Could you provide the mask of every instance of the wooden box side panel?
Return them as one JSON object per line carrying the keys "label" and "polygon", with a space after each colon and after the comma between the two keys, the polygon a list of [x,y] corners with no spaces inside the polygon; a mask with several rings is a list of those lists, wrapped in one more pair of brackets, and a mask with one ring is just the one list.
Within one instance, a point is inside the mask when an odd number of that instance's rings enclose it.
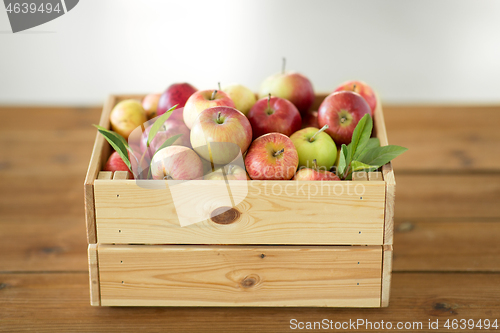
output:
{"label": "wooden box side panel", "polygon": [[[234,181],[229,183],[231,197],[227,194],[225,182],[219,190],[217,181],[194,181],[184,182],[179,189],[168,185],[167,181],[97,180],[95,184],[96,216],[99,243],[108,244],[273,244],[290,245],[294,244],[313,245],[382,245],[384,228],[385,185],[384,181],[331,182],[261,181]],[[212,217],[222,206],[231,210],[223,224],[216,223],[217,219]],[[186,216],[192,214],[194,223],[182,226],[180,216]],[[220,215],[223,220],[226,215]]]}
{"label": "wooden box side panel", "polygon": [[98,257],[97,248],[97,244],[88,244],[88,253],[89,275],[90,297],[90,304],[93,306],[100,306],[100,293],[99,272]]}
{"label": "wooden box side panel", "polygon": [[[97,179],[99,171],[101,170],[104,162],[103,159],[107,158],[109,154],[109,146],[101,134],[97,132],[95,142],[93,148],[91,157],[84,184],[85,211],[86,227],[88,244],[93,244],[97,243],[97,239],[95,217],[94,185],[94,180]],[[100,120],[99,125],[105,128],[109,128],[109,116],[112,109],[116,103],[116,96],[110,96],[107,101],[103,109]]]}
{"label": "wooden box side panel", "polygon": [[381,307],[388,307],[389,304],[390,294],[392,275],[393,250],[393,245],[384,245],[383,248],[382,271],[382,275],[381,298]]}
{"label": "wooden box side panel", "polygon": [[319,246],[305,247],[197,246],[153,246],[99,245],[99,269],[101,289],[101,305],[106,306],[308,306],[331,307],[380,307],[382,246],[339,247]]}

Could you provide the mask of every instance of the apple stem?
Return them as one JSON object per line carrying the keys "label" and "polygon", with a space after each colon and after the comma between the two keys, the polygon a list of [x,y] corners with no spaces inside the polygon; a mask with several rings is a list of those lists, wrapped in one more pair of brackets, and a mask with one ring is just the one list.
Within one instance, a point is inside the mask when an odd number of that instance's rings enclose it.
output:
{"label": "apple stem", "polygon": [[216,120],[218,124],[221,124],[221,118],[220,120],[221,114],[221,113],[219,110],[217,117],[217,119]]}
{"label": "apple stem", "polygon": [[275,152],[273,155],[275,157],[277,157],[283,153],[284,153],[285,149],[284,148],[280,150]]}
{"label": "apple stem", "polygon": [[219,91],[222,90],[221,87],[221,85],[219,81],[218,84]]}
{"label": "apple stem", "polygon": [[317,169],[317,160],[315,159],[313,159],[312,164],[313,169]]}
{"label": "apple stem", "polygon": [[353,84],[353,90],[355,93],[356,89],[356,84]]}
{"label": "apple stem", "polygon": [[286,64],[286,59],[287,58],[283,57],[282,64],[282,74],[286,73],[285,72]]}
{"label": "apple stem", "polygon": [[322,127],[322,128],[317,131],[309,140],[311,142],[313,142],[316,136],[320,133],[324,131],[330,127],[326,124]]}
{"label": "apple stem", "polygon": [[214,90],[211,97],[211,100],[214,100],[215,98],[216,93],[217,95],[217,90]]}
{"label": "apple stem", "polygon": [[342,124],[346,122],[345,121],[348,119],[344,116],[343,115],[340,119],[340,123]]}

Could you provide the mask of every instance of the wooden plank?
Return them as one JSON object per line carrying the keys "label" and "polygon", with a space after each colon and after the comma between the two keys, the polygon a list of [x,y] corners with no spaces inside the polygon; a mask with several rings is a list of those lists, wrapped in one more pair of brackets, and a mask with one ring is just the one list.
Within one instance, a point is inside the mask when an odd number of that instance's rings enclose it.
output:
{"label": "wooden plank", "polygon": [[372,171],[367,173],[369,181],[381,181],[383,180],[382,173],[379,171]]}
{"label": "wooden plank", "polygon": [[[85,250],[87,244],[81,200],[77,200],[79,212],[75,214],[52,216],[37,216],[33,215],[17,216],[0,216],[0,240],[1,244],[0,259],[0,272],[26,272],[41,271],[45,272],[64,271],[74,271],[85,272],[88,268]],[[74,188],[79,189],[78,183],[82,184],[80,176]]]}
{"label": "wooden plank", "polygon": [[88,244],[88,257],[89,275],[90,297],[90,302],[91,306],[100,306],[100,289],[99,274],[98,257],[98,253],[97,244]]}
{"label": "wooden plank", "polygon": [[[134,244],[269,244],[382,245],[383,239],[385,192],[385,183],[381,181],[360,183],[352,182],[330,182],[262,181],[236,182],[230,184],[232,197],[230,199],[225,182],[220,189],[214,181],[191,181],[167,188],[166,181],[150,181],[137,182],[133,180],[110,181],[95,180],[96,215],[99,243]],[[231,199],[237,201],[231,215],[233,223],[219,224],[208,218],[222,206],[232,207]],[[186,216],[200,222],[180,227],[181,220]]]}
{"label": "wooden plank", "polygon": [[387,129],[391,144],[407,147],[409,150],[393,161],[396,172],[435,173],[478,171],[500,171],[500,132],[497,127],[500,122],[500,105],[384,105],[384,112]]}
{"label": "wooden plank", "polygon": [[394,246],[396,250],[394,257],[394,271],[477,271],[500,272],[500,218],[490,220],[472,219],[404,219],[398,220],[395,226],[395,233]]}
{"label": "wooden plank", "polygon": [[129,172],[127,171],[115,171],[113,176],[113,180],[124,180],[129,179]]}
{"label": "wooden plank", "polygon": [[449,174],[438,174],[418,175],[398,174],[398,193],[396,197],[395,213],[397,218],[404,219],[437,218],[496,218],[500,216],[500,173],[496,174],[469,174],[465,175]]}
{"label": "wooden plank", "polygon": [[[89,165],[84,183],[85,213],[88,243],[97,243],[95,220],[94,188],[94,180],[98,177],[98,173],[102,169],[103,159],[107,157],[104,150],[108,145],[105,141],[104,137],[98,132],[97,132],[95,141]],[[103,109],[100,120],[99,125],[105,128],[109,128],[109,116],[112,109],[116,103],[116,99],[114,96],[110,96],[107,101]]]}
{"label": "wooden plank", "polygon": [[383,245],[382,262],[382,274],[381,297],[381,307],[385,307],[389,306],[391,286],[392,275],[393,253],[393,245]]}
{"label": "wooden plank", "polygon": [[393,244],[394,224],[395,208],[395,204],[396,196],[395,198],[396,184],[394,174],[392,166],[392,162],[390,162],[382,167],[382,172],[384,180],[386,184],[385,216],[384,219],[384,244]]}
{"label": "wooden plank", "polygon": [[113,172],[111,171],[99,171],[97,178],[97,179],[102,180],[109,180],[113,179]]}
{"label": "wooden plank", "polygon": [[368,181],[368,174],[365,172],[354,172],[352,175],[352,180],[355,181]]}
{"label": "wooden plank", "polygon": [[292,247],[288,246],[274,247],[262,246],[258,247],[248,246],[139,246],[99,245],[99,268],[101,292],[101,304],[105,306],[264,306],[375,307],[380,306],[381,270],[382,246],[344,247]]}
{"label": "wooden plank", "polygon": [[[326,318],[334,323],[362,319],[373,322],[390,321],[395,328],[397,322],[423,322],[423,332],[428,331],[428,322],[439,320],[439,331],[447,331],[443,326],[447,319],[472,319],[476,322],[487,318],[492,320],[500,318],[500,289],[500,274],[462,273],[453,274],[445,273],[394,273],[391,300],[391,305],[386,308],[352,309],[310,308],[271,308],[167,307],[160,308],[150,307],[132,308],[92,307],[88,305],[88,275],[84,272],[77,274],[0,274],[0,317],[2,330],[8,332],[116,332],[155,332],[164,331],[167,326],[169,332],[198,332],[210,330],[214,332],[290,332],[292,319],[302,322],[320,322]],[[363,325],[357,331],[369,331]],[[485,331],[476,327],[472,331]]]}

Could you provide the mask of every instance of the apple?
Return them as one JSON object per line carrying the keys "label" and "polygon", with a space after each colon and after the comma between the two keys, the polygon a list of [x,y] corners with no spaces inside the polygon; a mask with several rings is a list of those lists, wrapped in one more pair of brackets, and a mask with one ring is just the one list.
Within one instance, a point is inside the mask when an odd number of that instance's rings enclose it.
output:
{"label": "apple", "polygon": [[337,155],[337,149],[334,141],[328,134],[324,132],[328,127],[328,125],[324,125],[321,129],[310,127],[300,130],[291,135],[290,137],[297,151],[299,158],[299,166],[307,167],[310,168],[313,164],[313,160],[315,160],[317,166],[326,170],[329,170],[335,163]]}
{"label": "apple", "polygon": [[251,179],[258,180],[290,180],[294,175],[298,166],[298,155],[291,139],[285,135],[280,133],[270,133],[262,136],[253,141],[245,157],[245,167]]}
{"label": "apple", "polygon": [[315,96],[312,84],[308,78],[301,74],[296,72],[285,72],[284,68],[285,66],[285,59],[283,60],[283,72],[272,75],[265,79],[261,85],[259,92],[259,98],[265,97],[269,94],[288,100],[294,104],[303,116],[307,114],[314,101]]}
{"label": "apple", "polygon": [[248,113],[257,100],[254,92],[248,88],[242,85],[238,84],[234,84],[227,86],[222,89],[233,101],[236,109],[243,113],[244,115],[248,115]]}
{"label": "apple", "polygon": [[134,129],[140,126],[147,121],[146,114],[142,105],[138,100],[129,99],[119,102],[112,110],[110,114],[110,121],[112,129],[126,139]]}
{"label": "apple", "polygon": [[227,164],[235,159],[239,153],[243,154],[248,148],[252,140],[252,127],[247,117],[233,107],[223,106],[217,106],[203,110],[193,124],[190,136],[191,144],[194,149],[202,158],[215,164]]}
{"label": "apple", "polygon": [[352,91],[357,93],[361,95],[366,101],[370,107],[371,111],[371,115],[373,118],[377,103],[376,96],[372,88],[368,85],[362,81],[347,81],[342,84],[334,90],[335,92],[340,91]]}
{"label": "apple", "polygon": [[153,93],[145,96],[142,101],[142,105],[144,109],[148,120],[153,118],[157,116],[157,110],[158,104],[161,94],[157,94]]}
{"label": "apple", "polygon": [[285,99],[269,95],[268,97],[261,99],[255,103],[248,114],[248,118],[252,126],[253,134],[254,139],[268,133],[275,132],[289,136],[293,133],[301,128],[302,120],[299,112],[293,103]]}
{"label": "apple", "polygon": [[366,114],[370,114],[371,112],[370,107],[363,97],[357,93],[349,91],[341,91],[339,92],[335,92],[326,97],[320,106],[318,113],[318,122],[320,126],[328,125],[329,126],[326,131],[334,140],[337,145],[346,144],[351,142],[354,130],[360,119]]}
{"label": "apple", "polygon": [[233,108],[236,107],[234,103],[225,92],[218,90],[206,90],[202,91],[198,91],[191,95],[187,101],[183,111],[183,118],[185,123],[187,127],[191,129],[200,113],[201,113],[206,109],[213,107],[221,106],[225,106]]}
{"label": "apple", "polygon": [[[164,123],[151,142],[149,148],[149,155],[152,156],[168,138],[179,134],[183,135],[177,139],[172,145],[178,145],[187,147],[191,149],[190,138],[190,131],[184,123],[180,121],[171,121],[169,117]],[[142,151],[147,150],[147,142],[148,138],[152,125],[146,128],[141,137],[140,146]]]}
{"label": "apple", "polygon": [[158,103],[157,114],[159,116],[163,114],[176,104],[178,110],[186,105],[185,104],[190,96],[198,90],[191,85],[187,83],[176,83],[169,86],[163,93],[160,98]]}
{"label": "apple", "polygon": [[203,166],[200,157],[192,150],[183,146],[169,146],[158,151],[153,158],[151,162],[151,174],[156,181],[162,179],[173,180],[186,180],[201,179],[203,176]]}
{"label": "apple", "polygon": [[218,169],[211,173],[204,176],[204,179],[209,180],[245,180],[249,179],[245,170],[245,169],[237,165],[232,164],[228,164]]}
{"label": "apple", "polygon": [[310,180],[315,181],[313,180],[322,181],[340,181],[340,179],[335,173],[325,170],[318,170],[314,165],[315,160],[313,160],[313,168],[302,168],[297,172],[293,178],[293,180],[304,180],[302,181]]}
{"label": "apple", "polygon": [[131,179],[135,178],[121,157],[118,153],[118,152],[114,151],[110,156],[105,164],[103,168],[103,171],[128,171],[130,180]]}

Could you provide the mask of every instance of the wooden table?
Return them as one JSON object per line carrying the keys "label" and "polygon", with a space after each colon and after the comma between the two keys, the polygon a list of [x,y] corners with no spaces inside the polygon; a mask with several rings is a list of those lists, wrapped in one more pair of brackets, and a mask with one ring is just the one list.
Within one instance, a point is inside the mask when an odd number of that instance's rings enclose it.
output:
{"label": "wooden table", "polygon": [[441,331],[447,319],[496,319],[500,322],[500,106],[384,106],[390,143],[408,147],[409,151],[394,161],[397,185],[393,283],[390,307],[379,309],[270,308],[111,308],[90,306],[88,280],[83,195],[83,182],[96,131],[90,124],[98,122],[100,108],[0,107],[0,331],[75,331],[80,332],[145,331],[192,332],[204,331],[225,332],[275,332],[290,331],[290,321],[311,322],[327,319],[339,322],[361,319],[377,322],[422,322],[424,331],[428,331],[428,322],[438,319]]}

